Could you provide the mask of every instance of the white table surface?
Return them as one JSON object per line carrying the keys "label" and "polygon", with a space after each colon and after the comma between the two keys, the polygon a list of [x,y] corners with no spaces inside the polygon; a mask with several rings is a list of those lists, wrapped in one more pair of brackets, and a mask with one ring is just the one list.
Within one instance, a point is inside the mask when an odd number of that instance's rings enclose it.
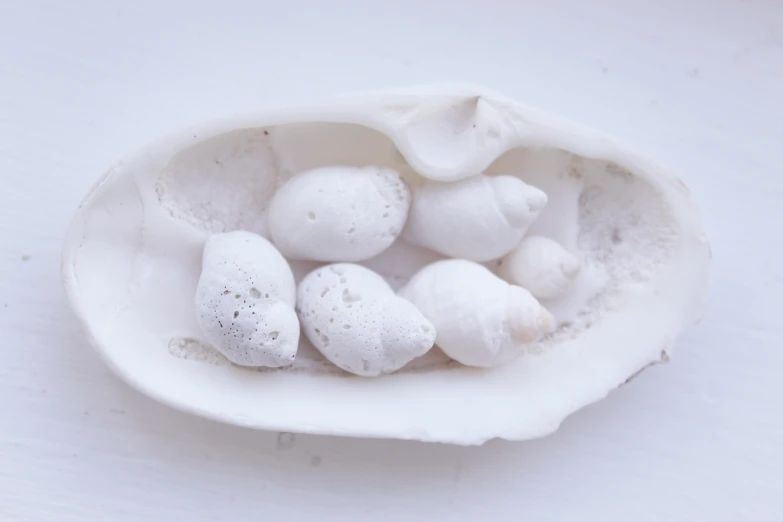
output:
{"label": "white table surface", "polygon": [[[51,1],[0,0],[0,475],[0,521],[238,521],[242,520],[515,521],[783,521],[783,263],[783,172],[783,1],[581,1],[445,0],[249,2]],[[177,126],[264,105],[350,90],[442,80],[464,80],[488,85],[524,101],[608,131],[682,175],[700,203],[714,255],[714,282],[705,319],[679,339],[672,362],[652,369],[604,401],[572,416],[554,436],[524,444],[495,441],[473,448],[405,442],[280,435],[225,426],[170,410],[138,394],[110,373],[87,344],[60,288],[59,255],[63,233],[82,196],[107,166],[132,149]]]}

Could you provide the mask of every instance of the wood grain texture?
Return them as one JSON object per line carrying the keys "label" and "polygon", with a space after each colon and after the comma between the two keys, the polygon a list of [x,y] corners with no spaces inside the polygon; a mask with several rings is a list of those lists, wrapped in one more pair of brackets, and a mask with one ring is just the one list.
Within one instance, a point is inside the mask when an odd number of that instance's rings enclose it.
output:
{"label": "wood grain texture", "polygon": [[[146,2],[0,2],[0,407],[0,520],[6,521],[265,520],[476,520],[593,521],[774,521],[783,519],[783,378],[783,329],[781,325],[783,184],[779,155],[783,134],[783,5],[778,1],[552,1],[544,2],[401,0],[394,2]],[[527,443],[492,442],[477,448],[266,433],[225,426],[175,412],[140,396],[112,375],[92,351],[66,305],[58,276],[60,244],[67,224],[86,190],[111,163],[145,141],[177,126],[262,105],[349,90],[438,80],[463,80],[486,84],[521,100],[608,131],[682,175],[701,204],[714,255],[714,282],[705,319],[679,339],[672,362],[649,370],[604,401],[571,417],[553,437]]]}

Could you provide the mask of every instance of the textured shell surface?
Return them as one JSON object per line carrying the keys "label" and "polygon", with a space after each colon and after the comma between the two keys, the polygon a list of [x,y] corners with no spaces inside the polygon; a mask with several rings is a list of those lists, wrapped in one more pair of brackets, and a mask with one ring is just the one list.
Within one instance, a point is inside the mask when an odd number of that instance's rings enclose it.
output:
{"label": "textured shell surface", "polygon": [[207,242],[202,260],[202,272],[199,280],[195,302],[197,318],[206,339],[232,362],[246,366],[260,366],[279,367],[291,364],[298,348],[300,328],[295,311],[295,290],[293,274],[286,261],[269,241],[259,236],[243,230],[213,235]]}
{"label": "textured shell surface", "polygon": [[478,175],[473,177],[446,183],[429,181],[418,186],[406,225],[404,239],[409,243],[431,249],[446,256],[474,261],[489,261],[504,256],[519,244],[528,228],[534,221],[547,202],[546,194],[513,176],[494,176]]}
{"label": "textured shell surface", "polygon": [[[571,413],[606,396],[649,365],[668,360],[678,334],[701,317],[708,284],[709,247],[702,230],[698,209],[685,185],[671,173],[600,132],[526,106],[486,88],[461,84],[437,84],[346,95],[301,106],[272,108],[193,126],[155,141],[115,164],[88,193],[76,214],[64,242],[62,272],[67,296],[92,345],[115,372],[139,391],[175,408],[228,423],[260,429],[353,436],[411,439],[473,445],[495,438],[522,440],[548,435]],[[393,373],[373,378],[352,376],[330,363],[301,334],[295,362],[279,368],[250,368],[234,365],[203,337],[195,306],[205,244],[215,234],[244,230],[270,239],[269,209],[276,192],[299,173],[333,166],[383,169],[396,174],[416,199],[416,188],[435,183],[457,183],[475,176],[512,176],[545,193],[547,201],[525,233],[554,240],[578,262],[579,269],[564,291],[539,292],[539,301],[554,317],[555,328],[512,360],[493,368],[468,368],[446,357],[436,346]],[[367,249],[354,258],[383,277],[393,291],[402,288],[425,265],[443,259],[444,254],[407,241],[398,215],[382,239],[392,244],[386,251]],[[304,256],[288,260],[296,283],[325,263]],[[475,258],[490,271],[502,276],[504,250]]]}
{"label": "textured shell surface", "polygon": [[346,167],[337,166],[310,170],[293,177],[278,190],[269,205],[269,233],[275,244],[288,258],[321,261],[364,261],[381,253],[393,243],[401,231],[406,219],[409,203],[408,189],[398,174],[390,169]]}
{"label": "textured shell surface", "polygon": [[482,367],[492,367],[507,363],[515,358],[528,344],[540,338],[554,326],[553,318],[526,289],[511,285],[479,264],[462,259],[449,259],[430,264],[423,268],[400,290],[399,295],[412,302],[432,322],[437,333],[437,345],[450,357],[466,365]]}
{"label": "textured shell surface", "polygon": [[338,263],[322,267],[308,274],[299,285],[297,299],[302,330],[314,346],[335,365],[356,375],[376,376],[393,372],[425,353],[434,345],[435,331],[432,325],[410,301],[398,296],[381,276],[365,267],[348,263]]}

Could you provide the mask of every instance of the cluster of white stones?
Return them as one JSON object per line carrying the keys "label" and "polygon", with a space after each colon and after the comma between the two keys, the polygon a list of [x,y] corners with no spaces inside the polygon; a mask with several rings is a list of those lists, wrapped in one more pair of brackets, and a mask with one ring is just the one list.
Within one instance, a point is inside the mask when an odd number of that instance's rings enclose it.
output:
{"label": "cluster of white stones", "polygon": [[[334,166],[314,169],[296,175],[276,191],[268,210],[269,239],[242,230],[212,236],[206,243],[196,298],[197,319],[207,340],[233,362],[240,365],[278,367],[294,362],[301,331],[331,363],[361,377],[392,373],[436,345],[450,357],[468,366],[493,367],[509,361],[554,328],[554,318],[536,299],[561,299],[569,290],[581,269],[578,259],[550,238],[524,235],[548,201],[545,193],[513,176],[479,175],[455,181],[426,181],[411,189],[397,172],[387,168]],[[380,275],[356,263],[376,257],[397,241],[405,241],[450,258],[426,265],[396,294]],[[310,272],[297,286],[287,259],[331,263]],[[498,275],[479,263],[501,259]]]}

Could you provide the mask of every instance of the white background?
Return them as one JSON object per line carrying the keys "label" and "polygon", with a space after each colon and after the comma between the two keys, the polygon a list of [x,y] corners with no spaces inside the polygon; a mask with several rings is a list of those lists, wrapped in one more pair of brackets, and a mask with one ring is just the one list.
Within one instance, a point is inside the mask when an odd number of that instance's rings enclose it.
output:
{"label": "white background", "polygon": [[[402,520],[624,521],[783,521],[783,263],[783,172],[783,1],[571,1],[455,0],[214,2],[0,1],[0,521],[81,521]],[[679,339],[672,363],[651,369],[606,400],[573,416],[552,437],[527,443],[492,442],[478,448],[308,436],[287,437],[221,425],[172,411],[132,391],[103,365],[88,345],[65,301],[58,274],[61,237],[83,194],[107,167],[130,150],[178,126],[265,105],[351,90],[442,80],[462,80],[485,84],[530,104],[608,131],[682,175],[700,203],[713,251],[713,286],[705,319]]]}

